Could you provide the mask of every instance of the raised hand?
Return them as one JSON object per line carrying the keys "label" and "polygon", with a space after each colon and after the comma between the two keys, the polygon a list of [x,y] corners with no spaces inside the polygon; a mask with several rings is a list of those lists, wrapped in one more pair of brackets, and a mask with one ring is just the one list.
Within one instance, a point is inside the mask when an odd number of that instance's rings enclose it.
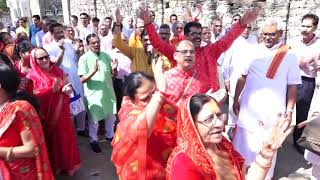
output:
{"label": "raised hand", "polygon": [[261,152],[265,155],[269,156],[273,156],[276,151],[282,144],[286,138],[290,133],[291,132],[290,128],[287,128],[287,119],[283,116],[280,114],[278,115],[278,119],[276,122],[273,126],[269,137],[263,144]]}
{"label": "raised hand", "polygon": [[260,9],[259,7],[255,7],[252,9],[250,9],[247,11],[246,12],[242,17],[240,20],[240,24],[243,28],[244,27],[248,24],[250,24],[257,19],[258,15],[259,15]]}
{"label": "raised hand", "polygon": [[233,110],[236,116],[240,115],[239,114],[240,109],[240,105],[239,101],[234,101],[233,106]]}
{"label": "raised hand", "polygon": [[115,14],[116,19],[116,23],[119,24],[122,22],[123,18],[123,17],[120,12],[119,8],[117,8]]}
{"label": "raised hand", "polygon": [[97,71],[99,71],[100,66],[99,68],[98,58],[96,61],[96,63],[94,67],[93,71],[94,75]]}
{"label": "raised hand", "polygon": [[156,84],[158,90],[162,92],[165,92],[167,87],[166,81],[164,76],[162,67],[163,65],[163,60],[162,62],[161,57],[157,58],[153,58],[152,61],[152,69],[153,71]]}
{"label": "raised hand", "polygon": [[144,20],[144,24],[150,24],[152,21],[150,16],[150,12],[149,11],[142,8],[141,9],[139,14],[139,18],[143,20]]}
{"label": "raised hand", "polygon": [[118,59],[113,59],[115,60],[112,60],[111,64],[112,70],[115,69],[117,69],[118,65]]}

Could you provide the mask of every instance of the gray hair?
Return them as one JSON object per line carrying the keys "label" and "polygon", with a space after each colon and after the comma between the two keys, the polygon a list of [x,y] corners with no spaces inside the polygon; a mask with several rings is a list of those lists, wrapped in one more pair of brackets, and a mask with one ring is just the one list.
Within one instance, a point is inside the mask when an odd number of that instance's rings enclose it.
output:
{"label": "gray hair", "polygon": [[262,25],[262,29],[266,27],[274,26],[277,27],[277,30],[282,31],[285,29],[284,22],[277,19],[271,18],[270,19],[266,19]]}

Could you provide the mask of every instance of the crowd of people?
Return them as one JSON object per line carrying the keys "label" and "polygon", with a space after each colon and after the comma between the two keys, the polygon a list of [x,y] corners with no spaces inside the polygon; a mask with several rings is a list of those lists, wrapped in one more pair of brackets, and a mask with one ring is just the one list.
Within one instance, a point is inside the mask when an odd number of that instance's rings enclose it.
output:
{"label": "crowd of people", "polygon": [[[277,151],[287,137],[293,132],[294,148],[313,164],[312,179],[320,179],[320,157],[315,153],[305,149],[297,143],[303,132],[304,127],[313,120],[320,121],[319,109],[317,105],[318,89],[316,78],[320,67],[320,41],[315,33],[319,19],[317,15],[309,13],[301,17],[301,35],[286,42],[282,38],[284,29],[281,22],[272,18],[265,19],[256,37],[252,32],[253,25],[261,9],[256,7],[246,11],[243,15],[235,14],[229,27],[224,27],[221,18],[214,17],[208,27],[199,23],[198,14],[194,16],[190,13],[189,22],[181,21],[175,13],[171,15],[169,24],[156,24],[155,12],[140,8],[139,18],[135,20],[131,17],[123,18],[118,8],[114,15],[101,20],[96,17],[91,18],[85,13],[70,16],[70,22],[63,25],[48,17],[32,16],[32,23],[28,24],[28,18],[19,19],[15,27],[0,23],[0,179],[9,180],[33,179],[44,180],[55,179],[55,175],[64,174],[72,177],[81,166],[80,154],[77,145],[77,135],[87,137],[93,153],[101,153],[102,149],[99,144],[99,129],[102,124],[105,132],[104,138],[113,148],[111,158],[120,179],[255,179],[272,179],[277,158]],[[229,105],[225,113],[222,107],[224,103]],[[197,6],[199,14],[202,6]]]}

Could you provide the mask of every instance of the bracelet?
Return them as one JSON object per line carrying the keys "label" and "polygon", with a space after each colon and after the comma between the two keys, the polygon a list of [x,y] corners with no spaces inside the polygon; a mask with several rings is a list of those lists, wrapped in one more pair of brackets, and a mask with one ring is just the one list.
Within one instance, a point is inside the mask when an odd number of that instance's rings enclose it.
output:
{"label": "bracelet", "polygon": [[254,160],[255,164],[257,164],[260,168],[265,169],[269,169],[271,167],[271,163],[269,166],[260,165],[262,164],[258,163],[258,162],[255,158],[255,162]]}
{"label": "bracelet", "polygon": [[161,95],[159,91],[157,91],[151,96],[157,98],[156,100],[159,104],[163,102],[162,101],[163,96]]}
{"label": "bracelet", "polygon": [[6,154],[6,161],[9,161],[11,158],[13,147],[10,147]]}
{"label": "bracelet", "polygon": [[261,156],[262,157],[265,159],[269,160],[273,159],[273,155],[267,155],[261,152],[263,151],[261,150],[260,149],[259,153]]}

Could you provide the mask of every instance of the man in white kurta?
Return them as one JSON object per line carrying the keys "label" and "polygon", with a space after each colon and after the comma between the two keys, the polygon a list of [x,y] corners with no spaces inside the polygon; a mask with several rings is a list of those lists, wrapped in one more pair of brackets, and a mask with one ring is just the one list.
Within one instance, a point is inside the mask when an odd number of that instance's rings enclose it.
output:
{"label": "man in white kurta", "polygon": [[[246,166],[254,162],[256,156],[262,148],[262,144],[269,132],[276,119],[278,114],[281,113],[287,118],[288,128],[291,121],[293,108],[296,100],[297,86],[301,81],[300,72],[296,56],[289,50],[284,57],[277,70],[273,79],[266,77],[270,65],[278,49],[281,45],[280,38],[282,34],[282,30],[279,22],[272,20],[266,22],[266,24],[263,28],[263,38],[264,42],[253,48],[247,51],[250,55],[249,60],[240,70],[241,75],[238,80],[236,88],[233,107],[235,114],[238,114],[238,125],[233,142],[236,148],[245,159]],[[276,156],[274,156],[271,167],[266,179],[272,179],[275,164]],[[241,93],[240,101],[238,100]]]}
{"label": "man in white kurta", "polygon": [[248,61],[246,54],[247,54],[249,50],[253,48],[258,45],[257,41],[257,37],[253,35],[250,35],[252,27],[251,25],[247,25],[247,27],[245,31],[236,39],[232,45],[225,54],[223,64],[222,66],[223,70],[223,75],[225,86],[225,87],[228,91],[229,99],[228,124],[228,128],[227,129],[230,127],[235,127],[237,118],[232,109],[234,95],[238,78],[241,74],[240,73],[241,68],[240,67]]}
{"label": "man in white kurta", "polygon": [[[64,34],[63,27],[60,23],[56,23],[52,25],[56,26],[50,30],[53,36],[53,41],[47,45],[44,46],[50,57],[51,61],[52,61],[58,65],[64,72],[71,84],[76,94],[80,94],[82,98],[83,96],[84,98],[84,93],[83,86],[77,73],[78,73],[77,58],[78,58],[76,52],[71,43],[65,42],[64,41]],[[78,133],[83,134],[83,133],[85,129],[85,118],[86,112],[84,111],[75,117],[75,118],[77,122],[77,129]]]}

